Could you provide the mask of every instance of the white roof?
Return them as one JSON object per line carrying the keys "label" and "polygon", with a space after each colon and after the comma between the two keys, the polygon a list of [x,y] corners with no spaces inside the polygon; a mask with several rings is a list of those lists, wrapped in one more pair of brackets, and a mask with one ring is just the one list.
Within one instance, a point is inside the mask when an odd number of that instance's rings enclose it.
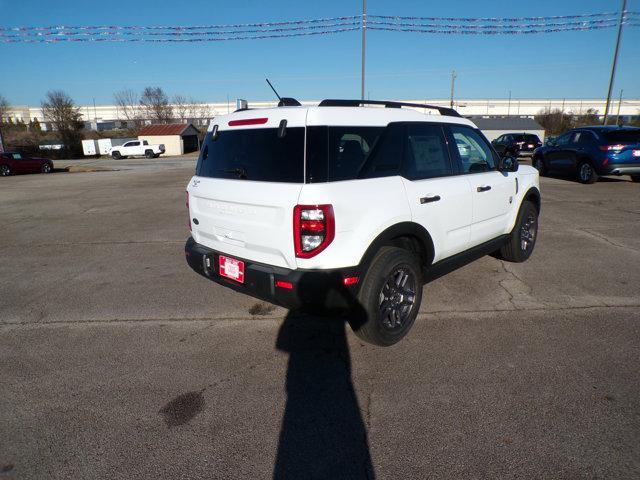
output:
{"label": "white roof", "polygon": [[460,117],[441,115],[436,111],[424,109],[424,113],[412,108],[358,107],[342,107],[294,106],[244,110],[215,117],[209,127],[209,131],[217,124],[220,131],[231,129],[277,128],[281,120],[286,119],[288,127],[299,127],[316,125],[323,126],[385,126],[392,122],[406,122],[427,121],[475,126],[470,120]]}

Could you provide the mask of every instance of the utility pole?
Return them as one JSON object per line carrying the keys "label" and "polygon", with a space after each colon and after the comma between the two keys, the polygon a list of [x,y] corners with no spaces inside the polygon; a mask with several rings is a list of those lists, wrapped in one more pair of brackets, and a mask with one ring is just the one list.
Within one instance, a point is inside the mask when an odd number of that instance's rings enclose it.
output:
{"label": "utility pole", "polygon": [[619,25],[615,49],[614,54],[610,79],[604,115],[603,124],[606,125],[610,104],[616,69],[619,50],[624,22],[626,14],[626,8],[627,0],[622,0],[622,7],[620,16]]}
{"label": "utility pole", "polygon": [[509,90],[508,107],[507,116],[511,115],[510,114],[510,110],[511,94],[512,94],[511,90]]}
{"label": "utility pole", "polygon": [[365,60],[366,38],[366,0],[363,0],[362,9],[362,26],[361,31],[362,37],[362,41],[361,45],[362,49],[362,60],[361,83],[361,100],[365,100]]}
{"label": "utility pole", "polygon": [[622,101],[623,91],[621,88],[620,92],[618,105],[616,119],[616,125],[619,125],[619,121],[621,105]]}
{"label": "utility pole", "polygon": [[454,106],[454,102],[455,84],[455,80],[457,76],[455,70],[452,70],[451,75],[451,90],[450,107],[453,108]]}

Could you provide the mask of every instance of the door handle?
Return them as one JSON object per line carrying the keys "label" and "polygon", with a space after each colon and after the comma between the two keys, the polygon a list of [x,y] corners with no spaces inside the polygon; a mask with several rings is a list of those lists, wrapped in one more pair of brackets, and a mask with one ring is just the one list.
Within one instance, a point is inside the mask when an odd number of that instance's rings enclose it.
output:
{"label": "door handle", "polygon": [[483,192],[491,190],[491,186],[478,186],[477,188],[477,192]]}
{"label": "door handle", "polygon": [[442,199],[441,198],[439,195],[435,195],[437,196],[428,196],[420,198],[420,203],[422,204],[436,202]]}

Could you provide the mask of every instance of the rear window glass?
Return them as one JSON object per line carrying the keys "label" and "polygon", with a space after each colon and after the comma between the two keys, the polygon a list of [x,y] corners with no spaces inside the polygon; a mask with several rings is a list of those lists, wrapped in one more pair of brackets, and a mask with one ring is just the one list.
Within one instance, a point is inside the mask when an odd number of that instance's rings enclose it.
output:
{"label": "rear window glass", "polygon": [[607,142],[616,143],[640,143],[640,129],[635,130],[628,130],[612,131],[604,133],[604,137]]}
{"label": "rear window glass", "polygon": [[311,183],[357,179],[368,158],[372,154],[384,127],[308,127],[307,140],[307,180]]}
{"label": "rear window glass", "polygon": [[539,142],[539,138],[535,135],[531,134],[525,134],[523,135],[514,135],[514,137],[515,141],[520,142],[525,142],[534,143]]}
{"label": "rear window glass", "polygon": [[278,137],[278,129],[251,129],[219,131],[215,140],[210,131],[206,136],[196,168],[196,175],[206,177],[226,179],[237,179],[257,181],[294,183],[304,183],[304,127],[299,127],[285,129],[285,134],[282,138]]}

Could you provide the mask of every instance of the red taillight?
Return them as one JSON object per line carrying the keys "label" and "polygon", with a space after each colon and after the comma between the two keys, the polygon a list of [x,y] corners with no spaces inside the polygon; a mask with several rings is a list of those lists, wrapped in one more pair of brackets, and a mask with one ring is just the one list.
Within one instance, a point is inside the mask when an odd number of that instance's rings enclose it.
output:
{"label": "red taillight", "polygon": [[301,220],[301,230],[307,232],[315,232],[317,233],[324,232],[325,228],[324,222],[307,220]]}
{"label": "red taillight", "polygon": [[230,126],[237,126],[258,125],[267,123],[268,119],[269,118],[253,118],[251,119],[232,120],[228,122],[229,127]]}
{"label": "red taillight", "polygon": [[188,216],[188,222],[189,230],[192,231],[191,219],[189,205],[189,193],[187,190],[186,195],[186,204]]}
{"label": "red taillight", "polygon": [[296,257],[301,258],[311,258],[323,251],[333,240],[335,235],[335,219],[332,205],[296,205],[294,208],[294,244]]}
{"label": "red taillight", "polygon": [[276,287],[286,289],[291,290],[293,289],[293,285],[291,282],[281,281],[283,280],[278,280],[274,283]]}
{"label": "red taillight", "polygon": [[348,286],[356,284],[359,282],[359,277],[355,276],[351,276],[353,277],[347,277],[343,278],[343,284],[346,286]]}
{"label": "red taillight", "polygon": [[598,148],[602,151],[619,151],[625,148],[625,145],[619,144],[615,144],[617,145],[602,145]]}

